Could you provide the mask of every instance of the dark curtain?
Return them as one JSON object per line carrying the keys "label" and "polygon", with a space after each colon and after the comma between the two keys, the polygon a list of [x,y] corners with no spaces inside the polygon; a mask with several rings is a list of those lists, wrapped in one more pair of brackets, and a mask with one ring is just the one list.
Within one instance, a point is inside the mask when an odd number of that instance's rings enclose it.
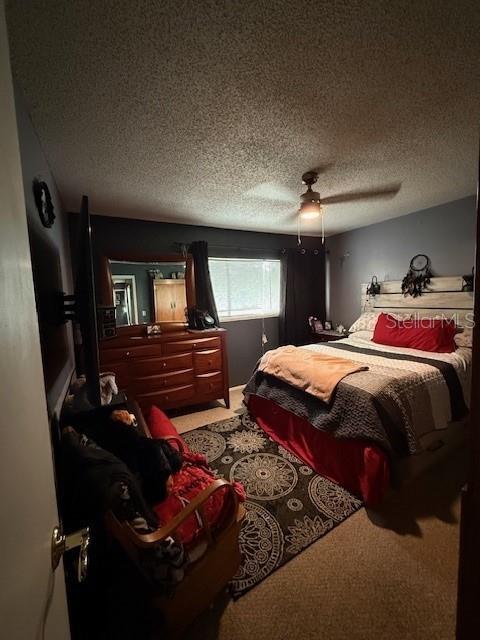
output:
{"label": "dark curtain", "polygon": [[282,293],[280,321],[280,344],[289,344],[298,345],[311,343],[311,334],[308,322],[309,316],[315,316],[325,322],[325,254],[323,249],[296,249],[285,249],[282,255]]}
{"label": "dark curtain", "polygon": [[208,243],[204,241],[195,241],[190,245],[189,250],[193,258],[195,288],[196,304],[196,308],[203,311],[207,311],[211,315],[215,321],[216,326],[220,325],[213,292],[210,275],[208,261]]}

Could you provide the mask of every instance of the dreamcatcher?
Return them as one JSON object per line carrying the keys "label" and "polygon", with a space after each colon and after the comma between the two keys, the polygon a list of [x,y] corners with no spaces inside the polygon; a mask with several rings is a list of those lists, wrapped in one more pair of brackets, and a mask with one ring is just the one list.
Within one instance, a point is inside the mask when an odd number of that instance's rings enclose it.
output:
{"label": "dreamcatcher", "polygon": [[415,298],[416,297],[421,296],[430,283],[432,275],[430,268],[430,261],[429,257],[423,254],[419,254],[411,258],[409,270],[403,280],[401,287],[402,291],[405,296],[410,295]]}
{"label": "dreamcatcher", "polygon": [[375,296],[380,294],[380,285],[378,282],[377,276],[372,276],[371,284],[367,286],[366,292],[367,296],[371,297],[369,296],[375,297]]}

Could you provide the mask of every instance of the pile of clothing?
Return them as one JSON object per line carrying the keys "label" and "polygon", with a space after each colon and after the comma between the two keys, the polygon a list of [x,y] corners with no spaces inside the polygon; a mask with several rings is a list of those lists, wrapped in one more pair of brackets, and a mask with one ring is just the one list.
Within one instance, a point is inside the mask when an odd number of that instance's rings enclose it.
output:
{"label": "pile of clothing", "polygon": [[[182,454],[165,440],[149,438],[139,432],[134,416],[125,410],[115,410],[108,414],[93,415],[89,420],[78,420],[75,427],[67,426],[62,433],[62,460],[65,500],[76,523],[81,526],[90,525],[94,530],[102,527],[104,515],[111,510],[120,522],[128,521],[138,533],[148,533],[156,530],[159,524],[157,515],[152,507],[164,501],[172,485],[172,475],[181,469],[183,460]],[[144,553],[143,562],[152,580],[167,591],[183,579],[185,565],[196,559],[186,552],[183,544],[169,538]]]}

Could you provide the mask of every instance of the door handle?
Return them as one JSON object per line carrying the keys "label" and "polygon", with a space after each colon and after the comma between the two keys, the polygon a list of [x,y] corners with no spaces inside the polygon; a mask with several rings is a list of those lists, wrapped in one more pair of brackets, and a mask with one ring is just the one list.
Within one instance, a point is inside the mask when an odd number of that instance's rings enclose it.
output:
{"label": "door handle", "polygon": [[86,579],[89,561],[88,550],[90,543],[90,531],[89,527],[84,528],[72,533],[67,536],[64,534],[59,526],[55,526],[52,533],[51,548],[52,571],[57,568],[61,558],[64,553],[75,548],[79,548],[79,555],[77,569],[77,579],[80,584]]}

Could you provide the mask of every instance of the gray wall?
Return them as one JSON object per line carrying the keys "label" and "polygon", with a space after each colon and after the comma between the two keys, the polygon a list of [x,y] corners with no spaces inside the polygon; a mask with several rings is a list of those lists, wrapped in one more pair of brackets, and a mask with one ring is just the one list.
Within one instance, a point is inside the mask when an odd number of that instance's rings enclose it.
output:
{"label": "gray wall", "polygon": [[410,260],[415,254],[424,253],[430,257],[434,275],[441,276],[463,275],[471,272],[474,263],[476,218],[475,209],[475,198],[471,196],[463,199],[420,211],[404,216],[327,238],[329,282],[330,316],[335,324],[342,323],[348,327],[360,313],[360,284],[371,280],[373,274],[380,280],[401,280],[407,272]]}
{"label": "gray wall", "polygon": [[[216,257],[245,257],[272,258],[279,257],[281,248],[295,247],[297,242],[296,236],[220,229],[216,228],[153,222],[103,216],[92,216],[92,233],[95,250],[108,256],[109,250],[122,251],[135,251],[149,253],[171,253],[176,251],[175,242],[188,244],[196,240],[204,240],[208,242],[210,255]],[[262,323],[260,319],[227,322],[223,325],[228,331],[228,349],[230,380],[230,385],[234,386],[246,383],[262,351],[261,339],[262,331]],[[265,319],[265,326],[269,342],[266,348],[274,348],[278,346],[278,318]],[[322,246],[319,238],[306,237],[302,239],[304,247],[310,248]],[[73,227],[75,214],[72,214]]]}
{"label": "gray wall", "polygon": [[[228,330],[228,353],[230,377],[230,385],[233,386],[244,384],[249,378],[255,364],[262,354],[262,345],[261,341],[262,331],[262,319],[249,319],[251,320],[231,321],[221,325]],[[265,331],[268,338],[268,342],[265,346],[265,351],[279,346],[279,325],[278,318],[267,318],[264,320],[265,326]]]}
{"label": "gray wall", "polygon": [[[74,352],[71,324],[59,324],[55,301],[58,292],[73,293],[70,249],[68,230],[68,216],[63,210],[53,177],[26,109],[20,92],[16,91],[15,99],[28,229],[30,245],[37,311],[39,326],[47,401],[49,413],[53,413],[63,399],[65,387],[74,369]],[[42,224],[35,204],[32,187],[33,180],[37,177],[48,184],[53,203],[56,220],[51,228],[45,228]]]}

